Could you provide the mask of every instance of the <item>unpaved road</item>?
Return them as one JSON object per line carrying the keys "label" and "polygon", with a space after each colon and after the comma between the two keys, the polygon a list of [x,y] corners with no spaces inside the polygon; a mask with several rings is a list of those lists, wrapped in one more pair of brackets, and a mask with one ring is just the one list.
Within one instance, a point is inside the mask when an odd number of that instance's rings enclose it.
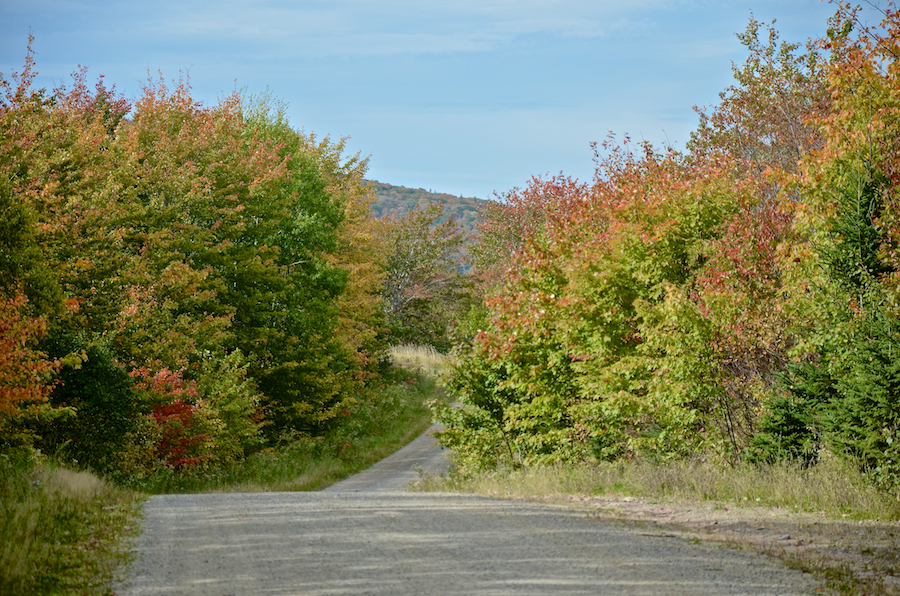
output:
{"label": "unpaved road", "polygon": [[155,496],[145,506],[144,532],[136,542],[136,557],[129,582],[118,589],[127,596],[361,595],[410,596],[445,595],[499,596],[504,595],[776,595],[813,594],[819,584],[801,572],[789,570],[762,556],[701,545],[616,524],[588,521],[582,513],[554,506],[462,495],[400,492],[421,467],[434,474],[447,464],[428,436],[361,474],[317,493],[269,493]]}

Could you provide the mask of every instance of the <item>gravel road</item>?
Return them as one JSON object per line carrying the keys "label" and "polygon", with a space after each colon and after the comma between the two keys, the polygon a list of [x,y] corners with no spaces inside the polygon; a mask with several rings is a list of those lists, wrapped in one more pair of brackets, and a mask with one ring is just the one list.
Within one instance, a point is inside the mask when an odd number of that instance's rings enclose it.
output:
{"label": "gravel road", "polygon": [[446,461],[430,437],[420,437],[415,443],[359,475],[316,493],[263,493],[154,496],[146,503],[143,533],[135,543],[136,555],[129,582],[117,588],[126,596],[373,595],[408,596],[447,595],[499,596],[504,595],[778,595],[813,594],[819,584],[803,573],[786,569],[759,555],[715,548],[612,523],[597,523],[570,509],[467,495],[401,492],[420,467],[432,473],[446,469]]}

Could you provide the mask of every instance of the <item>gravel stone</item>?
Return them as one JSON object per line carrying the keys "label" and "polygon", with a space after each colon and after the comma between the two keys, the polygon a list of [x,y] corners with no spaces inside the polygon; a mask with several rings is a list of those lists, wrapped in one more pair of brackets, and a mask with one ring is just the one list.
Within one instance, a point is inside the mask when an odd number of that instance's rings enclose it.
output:
{"label": "gravel stone", "polygon": [[410,446],[359,475],[320,492],[172,495],[153,496],[146,504],[143,534],[135,541],[136,556],[128,583],[117,588],[124,596],[363,595],[407,596],[444,595],[498,596],[505,595],[788,595],[813,594],[819,584],[806,574],[785,568],[765,556],[691,543],[668,535],[654,535],[616,523],[592,521],[583,514],[565,507],[455,494],[401,492],[410,480],[418,479],[420,467],[431,474],[446,468],[447,462],[430,437],[423,436]]}

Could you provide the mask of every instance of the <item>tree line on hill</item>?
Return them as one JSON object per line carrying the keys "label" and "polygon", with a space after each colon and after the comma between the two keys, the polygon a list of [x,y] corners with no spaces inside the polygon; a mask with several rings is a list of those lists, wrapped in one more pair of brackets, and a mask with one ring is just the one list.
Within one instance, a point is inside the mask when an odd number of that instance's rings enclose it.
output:
{"label": "tree line on hill", "polygon": [[371,206],[372,215],[379,219],[392,216],[402,217],[409,212],[416,209],[424,209],[435,203],[442,205],[442,213],[435,223],[443,224],[452,219],[465,234],[470,236],[477,233],[478,212],[491,201],[470,197],[455,196],[450,194],[427,191],[421,188],[414,189],[371,180],[367,182],[375,192],[375,199]]}

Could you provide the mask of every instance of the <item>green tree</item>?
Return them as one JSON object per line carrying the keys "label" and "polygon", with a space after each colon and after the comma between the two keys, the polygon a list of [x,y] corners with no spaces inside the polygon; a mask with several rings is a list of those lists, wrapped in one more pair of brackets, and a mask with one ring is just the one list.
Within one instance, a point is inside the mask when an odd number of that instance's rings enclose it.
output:
{"label": "green tree", "polygon": [[450,348],[452,325],[467,308],[467,279],[461,271],[461,249],[464,235],[451,219],[442,224],[435,224],[442,214],[442,207],[438,204],[431,204],[424,208],[416,208],[401,218],[394,217],[383,220],[386,242],[390,249],[385,265],[386,273],[383,290],[385,314],[393,343],[411,342],[431,345],[441,350]]}

